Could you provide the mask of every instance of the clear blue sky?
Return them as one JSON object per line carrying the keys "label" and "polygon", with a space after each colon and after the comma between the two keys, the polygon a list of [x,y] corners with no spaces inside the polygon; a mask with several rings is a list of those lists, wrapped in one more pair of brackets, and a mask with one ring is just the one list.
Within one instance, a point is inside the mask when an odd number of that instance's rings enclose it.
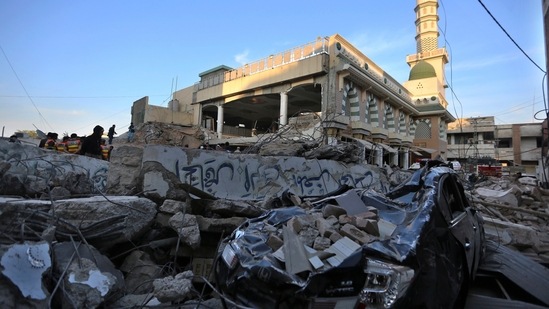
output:
{"label": "clear blue sky", "polygon": [[[2,0],[0,6],[0,125],[6,137],[18,130],[34,130],[34,125],[45,132],[89,134],[98,123],[107,129],[114,123],[119,134],[126,132],[131,118],[130,113],[132,102],[144,96],[150,96],[150,104],[166,106],[177,79],[177,90],[191,85],[199,80],[199,74],[219,65],[234,67],[313,41],[318,37],[339,33],[401,83],[408,79],[409,69],[405,61],[406,55],[415,53],[415,0],[285,1],[174,1],[168,0],[154,1]],[[445,45],[450,55],[450,62],[447,66],[447,79],[457,97],[448,92],[449,109],[455,117],[495,116],[497,123],[505,124],[538,121],[534,119],[534,113],[544,108],[542,84],[543,73],[519,50],[484,9],[478,0],[439,0],[440,47]],[[522,49],[545,71],[545,61],[541,0],[481,0]]]}

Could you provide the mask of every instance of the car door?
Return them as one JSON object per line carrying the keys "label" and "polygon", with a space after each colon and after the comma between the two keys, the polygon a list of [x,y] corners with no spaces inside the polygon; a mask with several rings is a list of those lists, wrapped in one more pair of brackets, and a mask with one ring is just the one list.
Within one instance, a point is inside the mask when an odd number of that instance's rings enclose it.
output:
{"label": "car door", "polygon": [[461,245],[464,251],[467,262],[467,268],[470,275],[474,273],[477,256],[476,252],[479,246],[476,234],[479,228],[471,209],[467,201],[463,192],[463,187],[459,183],[455,174],[448,173],[442,176],[439,185],[438,203],[441,208],[441,212],[446,213],[446,220],[451,233]]}

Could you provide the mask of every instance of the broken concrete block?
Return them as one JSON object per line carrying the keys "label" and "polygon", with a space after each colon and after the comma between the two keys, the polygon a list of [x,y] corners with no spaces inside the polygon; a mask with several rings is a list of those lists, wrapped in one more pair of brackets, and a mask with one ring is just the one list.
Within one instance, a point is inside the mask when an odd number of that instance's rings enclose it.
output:
{"label": "broken concrete block", "polygon": [[319,236],[319,232],[316,228],[312,227],[306,227],[300,231],[298,236],[301,242],[305,245],[311,247],[313,246],[315,239]]}
{"label": "broken concrete block", "polygon": [[217,233],[221,233],[230,234],[234,230],[247,219],[242,217],[220,218],[209,218],[197,215],[196,218],[198,225],[200,231]]}
{"label": "broken concrete block", "polygon": [[143,154],[143,148],[141,147],[121,145],[115,147],[112,152],[111,156],[106,189],[109,194],[116,195],[131,195],[141,190],[139,183],[142,179],[139,175],[141,170]]}
{"label": "broken concrete block", "polygon": [[193,272],[189,270],[178,274],[174,277],[170,276],[163,278],[153,280],[154,294],[157,299],[162,302],[174,302],[181,301],[185,299],[191,295],[193,286],[191,280],[193,276]]}
{"label": "broken concrete block", "polygon": [[300,197],[294,194],[290,194],[289,197],[291,201],[294,204],[292,205],[300,206],[302,203],[302,201]]}
{"label": "broken concrete block", "polygon": [[49,197],[47,193],[45,193],[39,198],[49,200],[50,198],[53,200],[57,200],[61,199],[70,198],[71,196],[71,192],[67,189],[63,187],[54,187],[50,192]]}
{"label": "broken concrete block", "polygon": [[[105,299],[114,294],[123,291],[125,284],[124,279],[122,274],[107,257],[101,254],[94,248],[84,244],[68,242],[58,243],[53,246],[54,260],[54,270],[58,280],[63,280],[64,290],[63,297],[61,301],[63,308],[94,308],[102,304]],[[58,277],[65,272],[66,272],[63,278]]]}
{"label": "broken concrete block", "polygon": [[172,172],[167,170],[164,165],[163,165],[158,162],[143,162],[139,178],[143,180],[143,190],[145,197],[146,197],[160,204],[166,199],[170,199],[174,200],[183,201],[189,197],[188,190],[181,186],[181,180]]}
{"label": "broken concrete block", "polygon": [[338,223],[342,225],[348,224],[352,224],[353,222],[354,217],[343,214],[338,217]]}
{"label": "broken concrete block", "polygon": [[327,249],[331,244],[331,242],[329,238],[323,237],[317,237],[314,242],[313,247],[313,249],[321,251]]}
{"label": "broken concrete block", "polygon": [[368,243],[370,240],[370,236],[364,232],[360,230],[354,226],[350,224],[345,224],[340,230],[341,234],[348,237],[354,241],[359,243],[362,244]]}
{"label": "broken concrete block", "polygon": [[0,263],[2,267],[2,274],[8,278],[19,290],[24,297],[36,300],[45,300],[49,295],[49,293],[43,284],[42,278],[45,272],[49,270],[51,266],[50,247],[46,241],[37,243],[27,242],[23,244],[12,244],[3,254]]}
{"label": "broken concrete block", "polygon": [[522,178],[518,178],[517,180],[520,184],[532,186],[538,186],[538,181],[536,178],[530,177],[520,177]]}
{"label": "broken concrete block", "polygon": [[284,244],[283,240],[278,237],[278,236],[271,234],[270,233],[269,237],[266,242],[269,247],[274,251],[276,251],[280,249],[283,245]]}
{"label": "broken concrete block", "polygon": [[505,205],[516,207],[520,204],[516,195],[516,191],[512,188],[508,190],[504,191],[499,191],[483,188],[477,188],[475,191],[476,194],[483,198],[487,201],[498,203]]}
{"label": "broken concrete block", "polygon": [[318,218],[315,225],[319,232],[320,236],[325,237],[330,237],[330,235],[336,232],[336,231],[332,224],[330,224],[327,220],[322,218]]}
{"label": "broken concrete block", "polygon": [[287,226],[292,228],[292,229],[295,233],[299,233],[302,230],[303,226],[298,218],[294,217],[287,221]]}
{"label": "broken concrete block", "polygon": [[346,215],[347,213],[345,209],[341,207],[334,205],[328,204],[322,208],[322,213],[325,219],[326,218],[330,216],[334,216],[339,218],[342,215]]}
{"label": "broken concrete block", "polygon": [[336,228],[338,228],[335,226],[339,224],[339,219],[337,217],[333,216],[328,216],[330,217],[325,218],[326,222],[328,222],[328,223]]}
{"label": "broken concrete block", "polygon": [[366,220],[365,228],[363,230],[367,233],[374,236],[380,236],[380,234],[377,220]]}
{"label": "broken concrete block", "polygon": [[344,237],[339,233],[337,232],[332,234],[331,234],[329,238],[332,243],[334,243],[341,239],[342,238]]}
{"label": "broken concrete block", "polygon": [[218,199],[216,200],[204,200],[204,204],[207,209],[212,212],[224,217],[230,217],[235,216],[251,218],[258,217],[265,211],[259,207],[252,201],[238,200]]}
{"label": "broken concrete block", "polygon": [[120,243],[126,242],[142,235],[152,224],[155,218],[157,212],[155,203],[149,199],[132,196],[110,196],[108,197],[98,196],[88,198],[59,200],[54,203],[50,213],[78,227],[88,242],[101,249],[108,248]]}
{"label": "broken concrete block", "polygon": [[187,204],[185,202],[168,199],[166,199],[162,204],[159,209],[160,212],[171,214],[176,214],[177,212],[181,212],[185,213],[187,208]]}
{"label": "broken concrete block", "polygon": [[378,218],[377,212],[366,211],[355,215],[356,218],[359,219],[370,219],[377,220]]}
{"label": "broken concrete block", "polygon": [[367,210],[368,212],[372,212],[376,214],[377,216],[378,214],[378,209],[376,207],[372,206],[367,206]]}
{"label": "broken concrete block", "polygon": [[200,231],[197,220],[195,215],[188,214],[184,214],[180,212],[170,218],[169,223],[170,227],[178,233],[180,237],[182,243],[186,244],[192,248],[197,248],[200,246],[201,238]]}

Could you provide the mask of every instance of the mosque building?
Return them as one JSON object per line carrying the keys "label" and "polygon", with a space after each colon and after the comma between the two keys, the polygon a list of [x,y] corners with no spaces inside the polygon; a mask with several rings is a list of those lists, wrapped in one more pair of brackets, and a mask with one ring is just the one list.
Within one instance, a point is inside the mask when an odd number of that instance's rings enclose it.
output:
{"label": "mosque building", "polygon": [[328,37],[320,37],[313,41],[245,65],[238,68],[232,68],[222,65],[199,74],[200,80],[193,85],[175,91],[168,107],[149,105],[148,97],[135,101],[132,108],[132,120],[135,125],[151,121],[200,126],[210,133],[206,136],[213,142],[234,141],[254,143],[261,134],[272,134],[290,125],[304,128],[302,134],[323,134],[325,143],[335,144],[341,141],[358,143],[364,150],[364,159],[367,163],[396,165],[406,168],[413,162],[421,158],[447,157],[447,124],[456,120],[447,109],[445,76],[445,66],[449,60],[446,49],[438,46],[438,0],[417,0],[415,9],[416,17],[416,52],[405,57],[411,71],[408,80],[400,83],[338,33]]}

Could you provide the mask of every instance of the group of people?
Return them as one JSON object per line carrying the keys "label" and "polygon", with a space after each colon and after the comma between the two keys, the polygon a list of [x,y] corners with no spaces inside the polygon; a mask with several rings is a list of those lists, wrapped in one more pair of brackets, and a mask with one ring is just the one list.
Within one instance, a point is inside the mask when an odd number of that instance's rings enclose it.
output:
{"label": "group of people", "polygon": [[110,155],[113,148],[112,143],[113,138],[116,133],[114,124],[108,131],[108,146],[106,140],[102,138],[105,129],[99,125],[95,126],[91,135],[84,137],[78,137],[76,133],[74,133],[69,136],[64,136],[61,141],[58,141],[58,133],[49,132],[46,137],[39,142],[39,147],[66,153],[86,155],[87,156],[99,159],[110,160]]}

